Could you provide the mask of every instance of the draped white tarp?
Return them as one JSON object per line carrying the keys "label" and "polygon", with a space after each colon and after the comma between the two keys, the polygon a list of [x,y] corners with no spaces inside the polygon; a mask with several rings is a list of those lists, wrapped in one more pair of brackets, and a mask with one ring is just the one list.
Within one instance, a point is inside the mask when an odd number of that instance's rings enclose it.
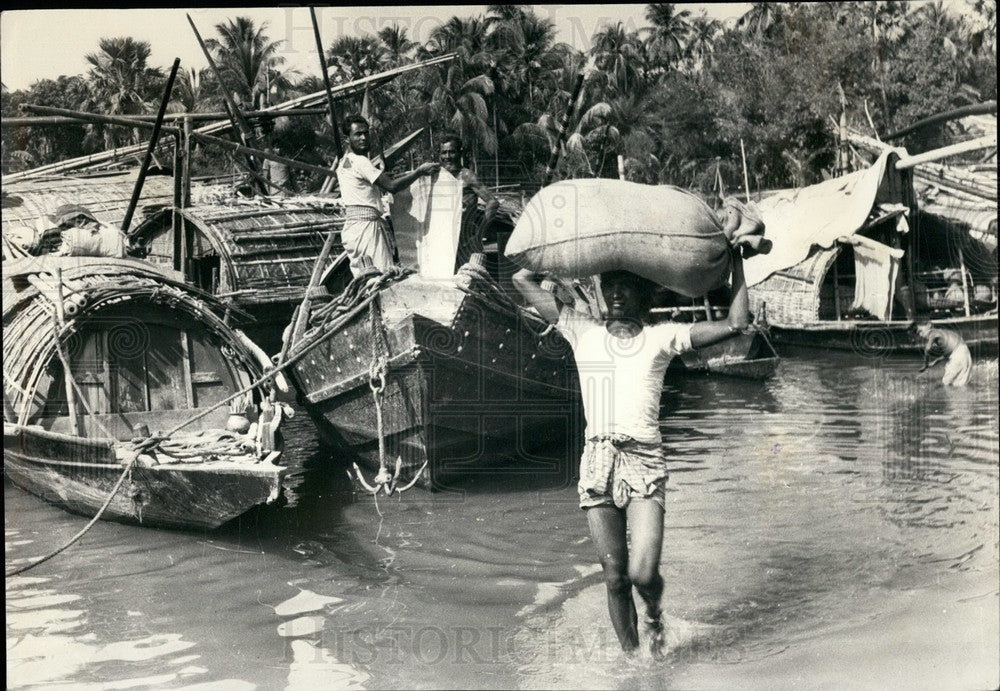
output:
{"label": "draped white tarp", "polygon": [[745,260],[745,276],[749,286],[756,285],[774,273],[798,264],[808,257],[813,246],[829,249],[841,237],[853,235],[864,226],[873,209],[880,203],[905,203],[902,175],[895,172],[894,162],[898,156],[887,150],[867,169],[803,188],[782,191],[757,202],[765,227],[765,237],[773,241],[773,250],[768,254],[760,254]]}
{"label": "draped white tarp", "polygon": [[391,206],[391,216],[402,263],[406,264],[413,255],[415,246],[415,259],[420,275],[426,278],[445,279],[453,276],[461,226],[462,198],[462,181],[441,168],[435,176],[421,176],[406,189],[395,194]]}

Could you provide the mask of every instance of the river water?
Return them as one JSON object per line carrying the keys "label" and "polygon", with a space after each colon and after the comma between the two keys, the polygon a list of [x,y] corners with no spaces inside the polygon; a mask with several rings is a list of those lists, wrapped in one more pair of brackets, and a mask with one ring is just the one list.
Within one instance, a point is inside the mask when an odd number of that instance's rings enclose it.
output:
{"label": "river water", "polygon": [[[766,384],[718,377],[672,380],[665,389],[662,427],[673,454],[662,565],[671,651],[664,661],[621,655],[606,613],[604,586],[573,486],[560,474],[487,476],[468,481],[462,493],[431,494],[420,489],[379,503],[353,493],[342,471],[331,471],[306,416],[295,417],[287,433],[297,487],[290,506],[258,512],[213,533],[171,532],[101,522],[65,553],[6,584],[7,687],[45,684],[100,688],[813,688],[996,688],[1000,679],[997,360],[978,360],[969,389],[944,389],[940,369],[919,375],[917,362],[815,354],[783,360],[777,377]],[[86,522],[5,483],[5,542],[7,569],[62,545]]]}

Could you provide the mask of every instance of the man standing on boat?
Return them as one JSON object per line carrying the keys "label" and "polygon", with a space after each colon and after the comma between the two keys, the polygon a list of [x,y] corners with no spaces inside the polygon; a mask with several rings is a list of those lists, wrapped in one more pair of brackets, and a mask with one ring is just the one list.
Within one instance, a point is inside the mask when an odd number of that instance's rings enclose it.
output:
{"label": "man standing on boat", "polygon": [[727,320],[688,324],[666,323],[651,325],[647,323],[656,285],[626,270],[601,273],[601,288],[607,307],[607,320],[600,321],[561,304],[554,295],[541,286],[541,275],[522,269],[513,278],[515,286],[544,319],[554,324],[572,346],[579,374],[586,422],[586,442],[581,460],[578,493],[604,573],[611,622],[624,651],[631,652],[639,646],[638,618],[632,593],[633,585],[646,605],[645,620],[650,652],[658,658],[664,651],[665,633],[660,604],[665,585],[659,569],[663,539],[667,462],[658,422],[659,403],[665,372],[673,356],[726,339],[746,329],[750,320],[747,291],[739,249],[732,252],[732,296]]}
{"label": "man standing on boat", "polygon": [[[441,141],[439,153],[440,166],[449,173],[462,181],[462,204],[461,227],[455,265],[456,270],[467,262],[473,253],[483,253],[482,237],[499,210],[499,201],[486,187],[471,170],[463,166],[463,141],[457,134],[446,134]],[[475,223],[475,216],[479,198],[485,202],[484,216],[481,222]]]}
{"label": "man standing on boat", "polygon": [[[924,351],[924,363],[919,371],[922,372],[936,365],[943,359],[948,360],[942,380],[943,385],[961,387],[967,385],[972,366],[972,360],[969,348],[958,334],[949,330],[935,327],[929,322],[922,322],[916,328],[917,334],[927,342]],[[933,361],[929,361],[932,354],[938,355]]]}
{"label": "man standing on boat", "polygon": [[363,116],[355,114],[346,117],[342,128],[350,149],[342,158],[336,171],[341,193],[341,199],[346,208],[346,215],[342,233],[342,243],[348,254],[352,273],[359,275],[362,257],[369,257],[377,269],[384,271],[396,265],[394,238],[384,218],[381,198],[383,192],[395,193],[407,187],[422,175],[431,175],[439,169],[438,163],[427,162],[395,179],[375,165],[370,159],[369,124]]}

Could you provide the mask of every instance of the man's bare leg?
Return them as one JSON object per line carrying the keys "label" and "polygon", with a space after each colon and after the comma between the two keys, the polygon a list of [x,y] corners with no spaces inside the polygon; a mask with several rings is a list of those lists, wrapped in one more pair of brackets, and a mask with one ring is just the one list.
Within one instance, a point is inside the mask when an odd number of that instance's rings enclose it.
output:
{"label": "man's bare leg", "polygon": [[626,516],[624,511],[612,506],[599,506],[586,509],[588,522],[603,570],[608,597],[608,607],[613,626],[623,650],[629,652],[638,648],[637,615],[632,595],[632,583],[629,577],[629,557],[626,533]]}

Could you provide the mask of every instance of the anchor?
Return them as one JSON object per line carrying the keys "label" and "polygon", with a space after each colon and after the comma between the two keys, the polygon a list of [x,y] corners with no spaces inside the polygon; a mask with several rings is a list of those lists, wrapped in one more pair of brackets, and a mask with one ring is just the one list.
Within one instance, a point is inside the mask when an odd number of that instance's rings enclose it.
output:
{"label": "anchor", "polygon": [[379,443],[379,470],[370,484],[365,478],[357,463],[353,463],[356,478],[366,491],[376,496],[381,492],[390,497],[393,493],[401,493],[413,487],[429,462],[425,461],[421,468],[407,484],[399,487],[399,480],[402,468],[402,457],[397,455],[394,472],[390,475],[386,461],[382,408],[382,398],[385,387],[385,370],[374,362],[369,383],[375,404],[377,431]]}
{"label": "anchor", "polygon": [[381,492],[390,497],[393,493],[401,493],[413,487],[428,464],[427,460],[407,484],[400,486],[399,481],[402,468],[402,457],[397,455],[394,472],[390,475],[386,459],[382,405],[382,401],[386,384],[387,362],[387,340],[379,311],[373,300],[370,307],[370,320],[372,332],[372,360],[369,370],[369,386],[372,392],[375,407],[377,432],[379,447],[379,469],[371,483],[365,479],[357,463],[353,463],[356,478],[366,491],[376,496]]}

